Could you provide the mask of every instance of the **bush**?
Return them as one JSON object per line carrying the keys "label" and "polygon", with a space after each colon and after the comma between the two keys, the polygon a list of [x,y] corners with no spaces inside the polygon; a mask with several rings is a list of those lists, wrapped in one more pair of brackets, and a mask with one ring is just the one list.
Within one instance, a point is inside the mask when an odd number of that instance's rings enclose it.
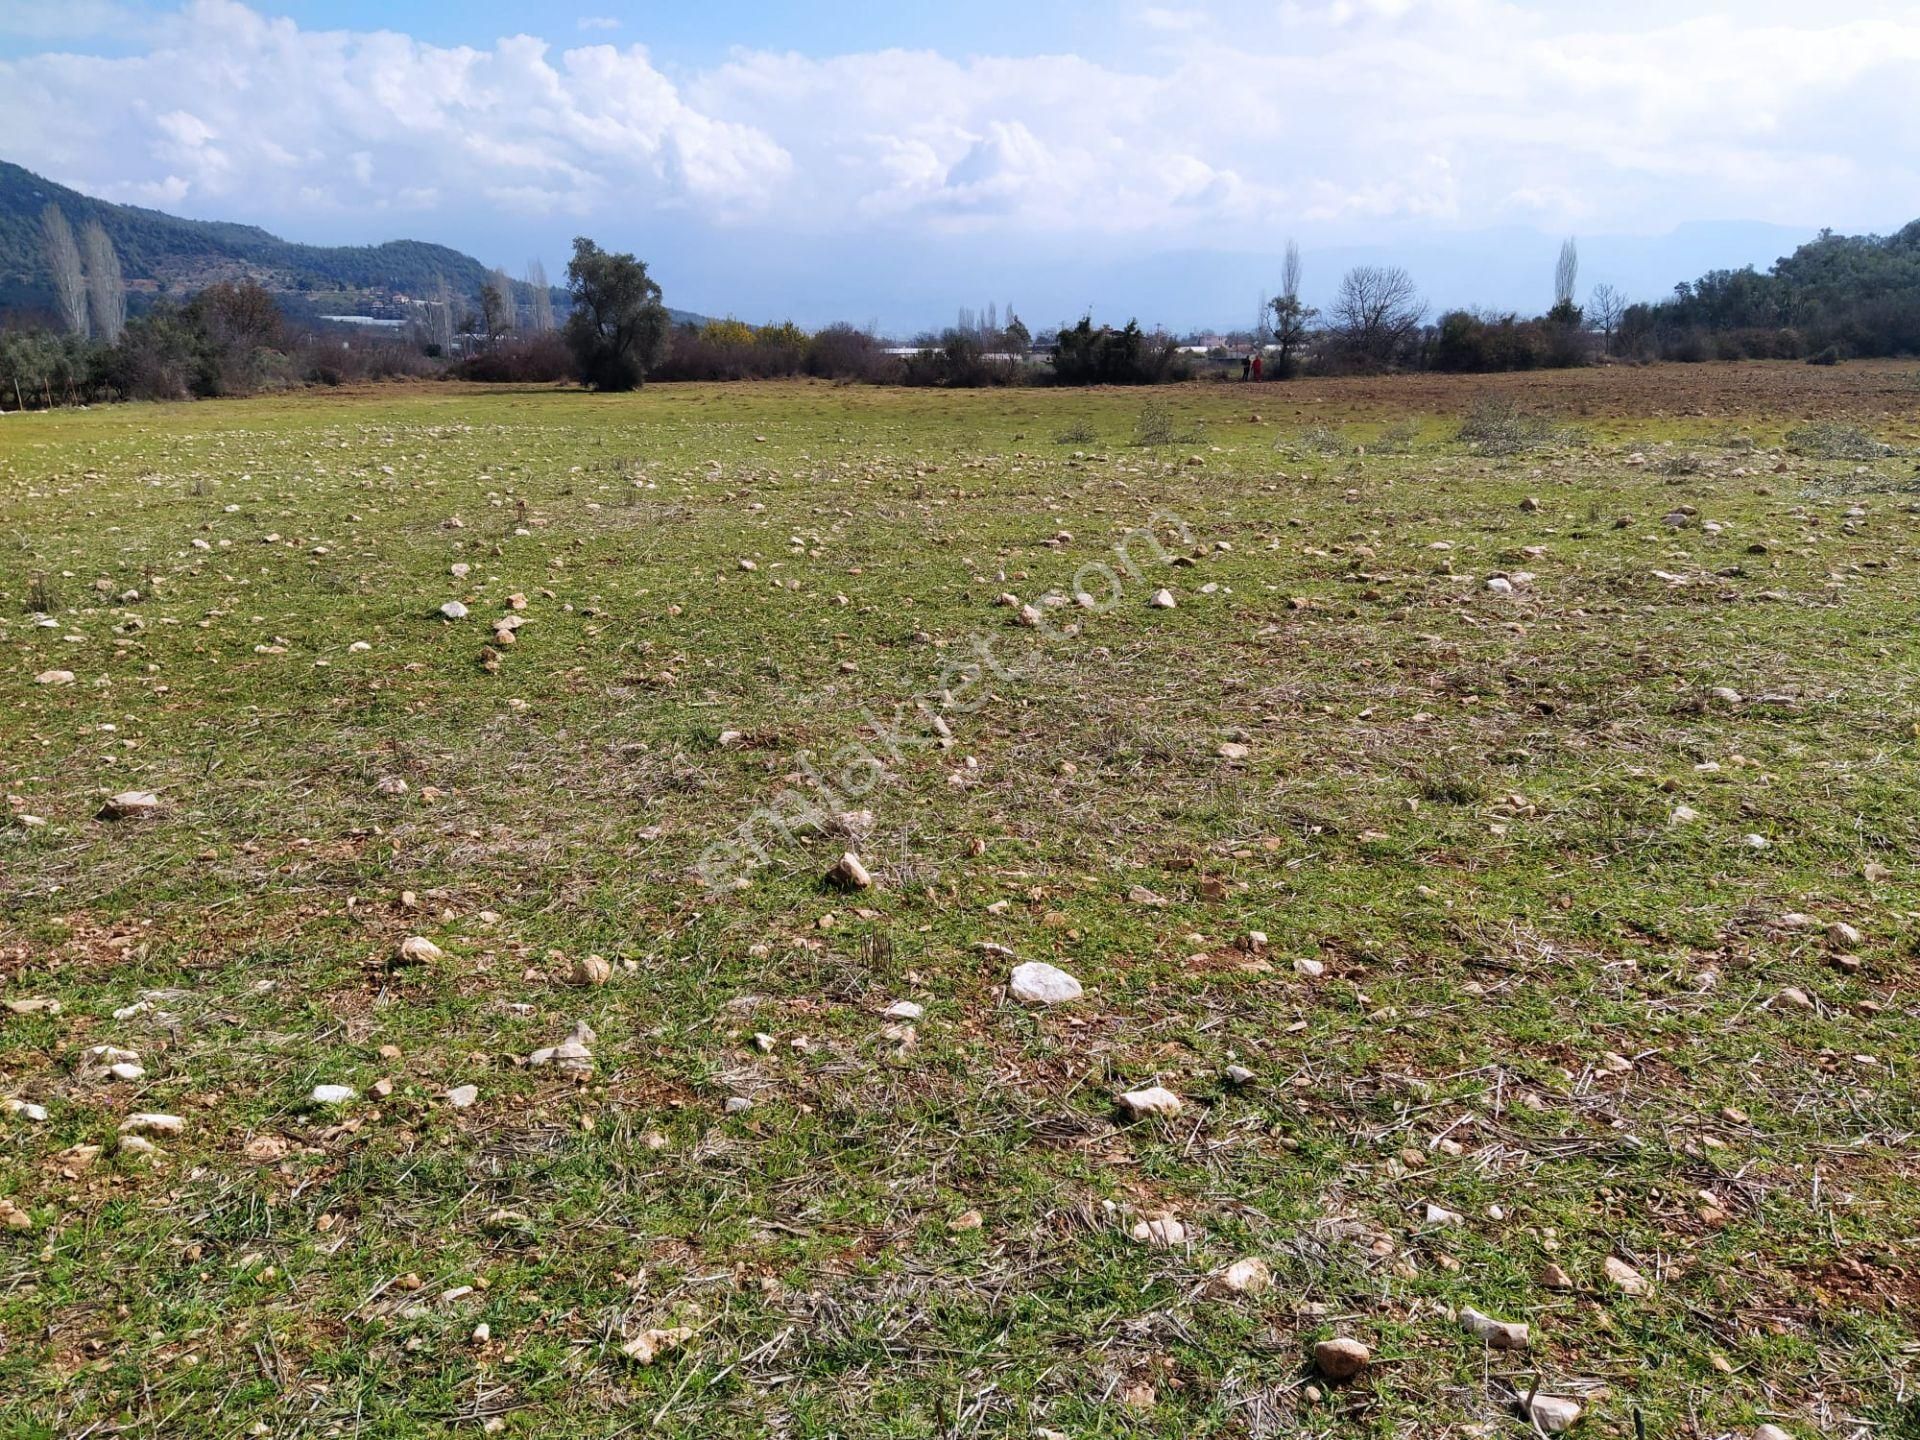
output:
{"label": "bush", "polygon": [[876,337],[849,324],[838,323],[815,333],[808,342],[804,359],[805,372],[813,376],[841,381],[884,383],[898,380],[900,368],[897,357],[889,355]]}
{"label": "bush", "polygon": [[449,372],[453,378],[483,383],[524,384],[548,384],[570,379],[573,372],[572,356],[564,338],[557,332],[538,332],[511,337],[460,361]]}
{"label": "bush", "polygon": [[1566,443],[1571,434],[1545,417],[1529,415],[1521,411],[1513,400],[1504,396],[1482,395],[1474,402],[1457,433],[1456,440],[1474,447],[1484,454],[1498,456],[1515,455]]}
{"label": "bush", "polygon": [[1900,453],[1895,447],[1881,442],[1863,430],[1853,425],[1831,422],[1817,422],[1797,427],[1787,432],[1785,437],[1787,448],[1793,453],[1809,458],[1831,460],[1869,460],[1886,458]]}

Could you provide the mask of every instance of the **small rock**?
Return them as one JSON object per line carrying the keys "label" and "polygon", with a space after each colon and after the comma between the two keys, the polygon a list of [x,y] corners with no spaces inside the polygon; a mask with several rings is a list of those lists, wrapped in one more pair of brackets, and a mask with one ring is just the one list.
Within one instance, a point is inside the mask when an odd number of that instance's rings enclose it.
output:
{"label": "small rock", "polygon": [[1229,1083],[1238,1086],[1244,1086],[1256,1079],[1256,1072],[1240,1064],[1234,1064],[1227,1066],[1224,1074]]}
{"label": "small rock", "polygon": [[1160,1247],[1174,1247],[1185,1243],[1188,1233],[1182,1222],[1170,1216],[1159,1216],[1137,1222],[1129,1230],[1130,1237],[1139,1243]]}
{"label": "small rock", "polygon": [[1529,1331],[1526,1322],[1501,1322],[1469,1307],[1459,1310],[1459,1322],[1464,1330],[1480,1338],[1492,1349],[1518,1351],[1527,1349],[1529,1344]]}
{"label": "small rock", "polygon": [[117,793],[105,800],[98,818],[110,820],[134,819],[153,814],[160,808],[161,802],[155,793],[135,790]]}
{"label": "small rock", "polygon": [[1709,698],[1719,703],[1730,705],[1738,705],[1743,703],[1743,697],[1740,692],[1729,687],[1720,686],[1709,690]]}
{"label": "small rock", "polygon": [[883,1017],[894,1020],[917,1021],[924,1017],[924,1008],[915,1002],[902,1000],[894,1003],[883,1012]]}
{"label": "small rock", "polygon": [[963,1212],[948,1222],[946,1227],[950,1232],[959,1233],[980,1229],[984,1223],[984,1218],[980,1211],[972,1208]]}
{"label": "small rock", "polygon": [[412,964],[422,964],[436,962],[444,958],[444,953],[433,941],[421,936],[410,936],[403,940],[398,949],[398,957],[402,962]]}
{"label": "small rock", "polygon": [[1126,1092],[1118,1097],[1120,1105],[1135,1117],[1160,1116],[1172,1117],[1178,1115],[1184,1107],[1180,1098],[1168,1089],[1156,1085],[1139,1090]]}
{"label": "small rock", "polygon": [[452,1088],[446,1092],[446,1099],[454,1108],[461,1109],[468,1108],[477,1102],[479,1092],[477,1086],[470,1084]]}
{"label": "small rock", "polygon": [[1676,825],[1692,823],[1700,818],[1699,812],[1683,804],[1675,807],[1669,816],[1669,823]]}
{"label": "small rock", "polygon": [[44,686],[62,686],[74,684],[76,677],[74,672],[62,669],[49,669],[39,673],[34,677],[35,683]]}
{"label": "small rock", "polygon": [[826,878],[828,883],[847,890],[866,890],[873,886],[873,878],[856,853],[849,851],[843,854],[827,874]]}
{"label": "small rock", "polygon": [[1017,965],[1010,974],[1009,993],[1021,1003],[1051,1006],[1079,999],[1084,993],[1081,984],[1074,976],[1048,963],[1035,961]]}
{"label": "small rock", "polygon": [[1485,587],[1488,591],[1499,594],[1513,594],[1514,586],[1510,580],[1502,576],[1495,576],[1485,581]]}
{"label": "small rock", "polygon": [[572,985],[585,988],[604,986],[610,980],[613,966],[604,958],[596,953],[575,959],[568,978]]}
{"label": "small rock", "polygon": [[1546,1288],[1558,1290],[1570,1290],[1574,1288],[1574,1283],[1569,1275],[1558,1264],[1548,1263],[1542,1268],[1537,1278],[1539,1284]]}
{"label": "small rock", "polygon": [[[621,1346],[621,1353],[642,1366],[651,1365],[661,1355],[678,1348],[693,1337],[694,1331],[689,1327],[678,1327],[649,1329]],[[752,562],[741,562],[746,566]]]}
{"label": "small rock", "polygon": [[467,606],[458,600],[451,600],[439,607],[439,613],[446,619],[450,621],[457,621],[467,618],[469,612]]}
{"label": "small rock", "polygon": [[1451,1228],[1465,1226],[1465,1218],[1461,1213],[1453,1211],[1436,1203],[1428,1202],[1424,1210],[1425,1224]]}
{"label": "small rock", "polygon": [[[1572,1427],[1581,1418],[1582,1406],[1575,1400],[1536,1394],[1532,1399],[1531,1421],[1547,1434],[1561,1433]],[[1528,1403],[1524,1395],[1516,1402],[1516,1408],[1522,1408]],[[1523,1409],[1523,1418],[1527,1418]]]}
{"label": "small rock", "polygon": [[1835,945],[1850,948],[1857,947],[1863,943],[1864,937],[1860,930],[1847,922],[1835,921],[1827,927],[1827,938]]}
{"label": "small rock", "polygon": [[1246,760],[1250,754],[1250,747],[1246,744],[1235,742],[1225,742],[1220,745],[1217,752],[1222,759],[1235,762]]}
{"label": "small rock", "polygon": [[398,796],[407,794],[409,790],[408,782],[404,778],[394,775],[387,775],[379,778],[374,787],[377,793],[388,796]]}
{"label": "small rock", "polygon": [[1149,604],[1152,608],[1167,609],[1177,608],[1177,601],[1170,590],[1162,588],[1155,591],[1149,600]]}
{"label": "small rock", "polygon": [[1316,1367],[1330,1380],[1341,1381],[1349,1379],[1367,1367],[1371,1359],[1371,1353],[1368,1347],[1359,1341],[1344,1337],[1320,1341],[1314,1347],[1313,1356]]}
{"label": "small rock", "polygon": [[1645,1295],[1651,1287],[1649,1283],[1631,1264],[1609,1255],[1604,1262],[1603,1269],[1608,1279],[1624,1293],[1631,1295]]}
{"label": "small rock", "polygon": [[0,1102],[0,1110],[11,1116],[17,1116],[36,1123],[44,1123],[48,1118],[48,1112],[44,1106],[36,1103],[23,1101],[10,1097]]}
{"label": "small rock", "polygon": [[1789,986],[1782,989],[1778,998],[1786,1004],[1798,1009],[1813,1009],[1814,1005],[1810,997],[1801,989]]}
{"label": "small rock", "polygon": [[340,1084],[319,1084],[314,1087],[310,1095],[310,1100],[314,1103],[324,1105],[336,1105],[348,1103],[357,1097],[353,1088]]}
{"label": "small rock", "polygon": [[1247,1257],[1234,1262],[1221,1273],[1220,1284],[1226,1290],[1233,1293],[1256,1294],[1266,1291],[1272,1286],[1273,1278],[1271,1269],[1267,1262],[1258,1257]]}
{"label": "small rock", "polygon": [[1783,1428],[1769,1423],[1758,1426],[1752,1433],[1751,1440],[1793,1440],[1792,1434]]}
{"label": "small rock", "polygon": [[1302,957],[1293,961],[1293,968],[1296,973],[1304,978],[1315,979],[1323,977],[1325,972],[1325,964],[1317,959]]}
{"label": "small rock", "polygon": [[118,1127],[121,1134],[146,1134],[177,1135],[183,1132],[185,1122],[181,1117],[162,1113],[138,1112],[127,1116]]}
{"label": "small rock", "polygon": [[749,1097],[739,1096],[733,1096],[726,1099],[723,1107],[725,1114],[740,1114],[749,1111],[753,1108],[753,1102]]}

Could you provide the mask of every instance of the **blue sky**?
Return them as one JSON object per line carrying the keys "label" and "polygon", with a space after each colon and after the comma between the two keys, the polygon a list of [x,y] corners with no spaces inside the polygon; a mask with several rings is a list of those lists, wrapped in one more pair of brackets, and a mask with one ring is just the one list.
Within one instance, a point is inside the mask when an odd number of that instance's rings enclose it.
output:
{"label": "blue sky", "polygon": [[674,304],[753,319],[852,320],[907,332],[992,300],[1047,325],[1084,311],[1185,326],[1245,324],[1291,235],[1306,251],[1308,298],[1323,296],[1356,261],[1405,263],[1433,302],[1541,309],[1561,237],[1580,237],[1584,277],[1649,297],[1712,264],[1765,263],[1819,227],[1888,231],[1920,213],[1920,8],[1888,0],[1548,3],[1507,0],[1026,0],[951,5],[590,3],[574,11],[494,0],[398,5],[359,0],[0,1],[0,155],[92,193],[188,215],[251,221],[296,239],[354,243],[404,236],[440,240],[516,270],[537,255],[557,274],[575,233],[649,258]]}

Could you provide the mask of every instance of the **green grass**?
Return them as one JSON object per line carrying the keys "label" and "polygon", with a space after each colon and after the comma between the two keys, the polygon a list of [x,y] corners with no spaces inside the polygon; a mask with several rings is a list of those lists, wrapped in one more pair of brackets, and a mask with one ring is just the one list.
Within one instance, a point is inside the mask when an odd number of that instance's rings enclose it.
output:
{"label": "green grass", "polygon": [[[1523,1433],[1513,1392],[1588,1396],[1587,1433],[1721,1436],[1772,1418],[1798,1433],[1909,1434],[1920,1295],[1915,1141],[1916,540],[1911,456],[1822,461],[1781,448],[1802,415],[1609,412],[1595,376],[1577,447],[1488,456],[1454,439],[1481,381],[1402,407],[1392,385],[1265,387],[1257,422],[1241,391],[916,393],[794,385],[660,388],[626,398],[436,388],[6,418],[0,425],[0,998],[61,1007],[0,1016],[0,1095],[47,1107],[46,1121],[1,1117],[0,1194],[32,1221],[0,1236],[0,1435],[445,1434],[927,1437]],[[743,889],[703,886],[699,860],[767,804],[881,754],[859,849],[879,886],[852,896],[822,886],[843,835],[777,835]],[[1029,630],[996,597],[1063,596],[1132,529],[1186,523],[1191,566],[1144,565],[1109,609],[1062,606]],[[952,743],[883,746],[871,729],[954,680],[982,641],[996,664],[948,714]],[[1004,1000],[1005,956],[1069,968],[1086,999],[1043,1013]],[[1373,1368],[1343,1387],[1312,1379],[1311,1342],[1338,1332],[1370,1344]],[[1450,1318],[1463,1305],[1533,1325],[1531,1354],[1487,1353]],[[1819,417],[1905,440],[1846,366]],[[596,1033],[590,1079],[524,1063],[584,1019]],[[1158,1080],[1188,1101],[1175,1120],[1123,1121],[1114,1095]],[[119,1119],[140,1110],[185,1117],[149,1158],[118,1147]],[[1249,1254],[1273,1267],[1271,1291],[1224,1296],[1208,1278]],[[625,1339],[684,1324],[695,1336],[648,1368],[621,1356]],[[1162,1208],[1189,1227],[1185,1248],[1147,1249],[1127,1229]],[[137,788],[164,800],[151,820],[96,820],[103,796]],[[99,1043],[138,1051],[142,1079],[98,1078],[83,1053]],[[518,592],[526,624],[485,670],[490,622]],[[906,998],[926,1007],[907,1047],[881,1011]],[[1655,1281],[1635,1298],[1604,1279],[1610,1254]],[[565,983],[587,953],[615,962],[603,989]],[[446,952],[423,967],[392,963],[415,933]],[[362,1093],[335,1114],[308,1102],[317,1082]]]}

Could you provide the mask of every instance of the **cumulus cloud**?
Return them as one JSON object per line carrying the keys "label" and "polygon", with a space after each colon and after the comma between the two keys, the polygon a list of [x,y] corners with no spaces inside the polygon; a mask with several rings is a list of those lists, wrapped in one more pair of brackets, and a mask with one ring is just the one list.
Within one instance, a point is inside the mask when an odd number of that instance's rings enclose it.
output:
{"label": "cumulus cloud", "polygon": [[[434,46],[397,32],[312,31],[230,0],[196,0],[155,26],[142,52],[124,58],[48,53],[0,63],[0,121],[12,156],[64,180],[129,199],[293,224],[302,213],[418,208],[468,196],[519,214],[630,218],[667,212],[721,225],[773,225],[825,234],[879,224],[942,231],[1158,237],[1171,245],[1307,225],[1359,234],[1387,226],[1538,226],[1660,230],[1688,217],[1867,224],[1920,176],[1920,138],[1901,106],[1920,61],[1920,13],[1892,0],[1834,0],[1816,11],[1784,0],[1748,0],[1737,18],[1704,0],[1624,0],[1616,7],[1497,0],[1165,0],[1126,11],[1100,61],[1073,55],[951,55],[902,49],[817,56],[742,48],[706,70],[668,73],[643,46],[594,43],[561,49],[524,34],[469,47]],[[1854,119],[1864,102],[1887,123],[1864,127]]]}

